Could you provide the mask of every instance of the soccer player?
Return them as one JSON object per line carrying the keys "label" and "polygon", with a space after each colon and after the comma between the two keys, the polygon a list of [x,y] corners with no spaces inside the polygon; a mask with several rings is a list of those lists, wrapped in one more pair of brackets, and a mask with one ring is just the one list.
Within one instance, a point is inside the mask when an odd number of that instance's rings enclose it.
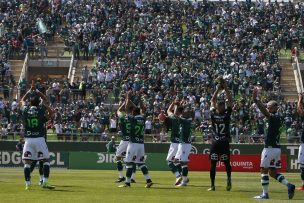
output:
{"label": "soccer player", "polygon": [[[300,165],[301,174],[302,186],[301,186],[295,189],[300,190],[304,190],[304,132],[303,130],[300,140],[301,144],[300,144],[298,156],[298,161]],[[299,95],[298,106],[298,111],[299,115],[303,118],[304,114],[303,103],[303,95]]]}
{"label": "soccer player", "polygon": [[178,146],[178,149],[176,154],[175,161],[181,164],[182,172],[182,179],[181,183],[176,186],[178,187],[186,187],[189,181],[188,176],[188,162],[189,162],[188,158],[192,147],[191,144],[192,125],[193,117],[194,119],[194,114],[190,107],[186,106],[181,101],[181,107],[178,107],[178,111],[181,111],[182,113],[179,118],[180,130],[180,142]]}
{"label": "soccer player", "polygon": [[280,139],[280,129],[282,126],[282,117],[277,113],[278,108],[278,104],[276,101],[272,100],[267,103],[267,109],[260,100],[258,96],[258,90],[256,87],[253,91],[253,99],[257,106],[267,119],[268,124],[268,128],[267,133],[265,139],[265,143],[263,151],[261,155],[261,165],[260,163],[261,171],[261,181],[263,190],[263,194],[253,197],[256,199],[269,199],[268,189],[269,183],[269,175],[278,181],[286,186],[288,190],[288,195],[289,199],[292,199],[294,195],[295,186],[287,181],[287,179],[281,174],[277,172],[277,168],[280,168],[281,163],[280,159],[281,151],[279,143]]}
{"label": "soccer player", "polygon": [[[125,158],[128,144],[129,144],[130,135],[131,131],[131,125],[130,120],[127,114],[127,112],[125,106],[125,102],[123,102],[117,111],[117,114],[119,118],[119,122],[121,133],[121,140],[116,152],[116,157],[117,169],[119,174],[119,178],[114,182],[118,183],[122,182],[126,180],[124,176],[123,175],[123,158]],[[136,165],[134,165],[131,180],[132,183],[135,183],[135,179]]]}
{"label": "soccer player", "polygon": [[[231,183],[231,176],[230,153],[230,147],[229,143],[230,137],[230,119],[232,110],[233,100],[229,90],[225,81],[221,76],[218,80],[219,84],[216,86],[216,90],[211,100],[211,119],[212,123],[213,133],[212,145],[211,145],[209,158],[211,162],[210,175],[211,182],[211,186],[207,191],[215,191],[215,187],[216,165],[219,160],[224,163],[226,168],[227,178],[227,183],[226,190],[230,191],[232,186]],[[228,101],[227,104],[227,109],[225,106],[225,102],[224,98],[220,99],[218,98],[218,94],[223,91],[224,90]]]}
{"label": "soccer player", "polygon": [[[39,161],[39,170],[40,180],[38,185],[42,185],[43,183],[43,161]],[[24,143],[24,138],[21,138],[17,144],[16,147],[16,149],[18,152],[22,152],[23,150],[24,145],[25,141]],[[34,160],[36,161],[32,161],[30,168],[31,170],[31,174],[35,168],[36,165],[38,161]]]}
{"label": "soccer player", "polygon": [[[149,174],[147,166],[145,164],[145,157],[144,140],[145,124],[145,120],[143,115],[144,108],[141,100],[140,103],[141,108],[136,107],[131,109],[133,109],[133,115],[128,117],[130,118],[131,124],[131,131],[129,143],[127,148],[127,152],[125,160],[127,165],[126,177],[127,177],[124,185],[120,185],[119,187],[130,187],[131,185],[131,177],[133,169],[135,163],[142,172],[145,177],[146,181],[146,185],[145,186],[146,188],[150,188],[153,184]],[[126,104],[126,108],[129,109],[132,104],[130,100],[130,93],[128,93],[127,96]]]}
{"label": "soccer player", "polygon": [[180,163],[176,162],[174,162],[180,140],[180,127],[179,116],[181,115],[182,111],[182,110],[179,105],[179,102],[175,100],[176,101],[172,102],[167,111],[169,122],[169,124],[171,128],[171,139],[170,137],[171,142],[167,157],[166,159],[169,167],[176,178],[175,184],[176,186],[180,184],[182,180],[181,173],[181,167]]}
{"label": "soccer player", "polygon": [[[55,187],[49,184],[48,181],[50,171],[49,154],[48,148],[45,141],[45,126],[48,119],[53,114],[53,110],[47,105],[47,98],[42,93],[35,89],[34,81],[32,81],[31,89],[25,94],[21,100],[22,110],[22,115],[25,128],[25,141],[22,158],[24,162],[24,173],[26,185],[26,190],[29,190],[31,187],[30,177],[31,171],[31,165],[34,160],[43,161],[43,175],[44,173],[43,182],[43,188],[54,189]],[[26,101],[29,97],[30,104],[26,106]],[[39,100],[42,99],[42,102]]]}

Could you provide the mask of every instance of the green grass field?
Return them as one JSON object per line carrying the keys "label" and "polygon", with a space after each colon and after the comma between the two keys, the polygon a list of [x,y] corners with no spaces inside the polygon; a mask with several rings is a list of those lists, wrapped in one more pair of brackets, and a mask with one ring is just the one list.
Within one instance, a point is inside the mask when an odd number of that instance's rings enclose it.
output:
{"label": "green grass field", "polygon": [[[138,183],[132,184],[132,188],[118,188],[118,184],[113,182],[117,177],[117,172],[113,170],[111,171],[100,171],[53,169],[51,172],[50,182],[57,187],[53,190],[42,189],[38,184],[38,170],[34,171],[32,177],[33,190],[25,191],[23,175],[23,168],[17,168],[11,169],[5,168],[0,168],[0,203],[50,202],[74,202],[84,202],[88,203],[95,202],[156,202],[160,203],[167,202],[181,202],[185,203],[190,202],[218,202],[222,203],[231,202],[235,203],[252,202],[257,202],[252,197],[261,193],[260,176],[258,173],[233,173],[233,187],[231,192],[225,191],[226,178],[225,173],[221,172],[217,173],[216,182],[216,192],[207,192],[209,185],[209,172],[189,172],[190,183],[187,188],[175,188],[173,185],[175,178],[168,172],[158,172],[154,171],[150,172],[154,184],[150,189],[144,188],[145,182],[141,173],[137,171],[136,178]],[[289,202],[286,187],[271,179],[270,184],[270,199],[266,202]],[[300,185],[299,174],[294,173],[290,173],[285,176],[292,182]],[[304,191],[297,191],[292,202],[303,202],[304,198]]]}

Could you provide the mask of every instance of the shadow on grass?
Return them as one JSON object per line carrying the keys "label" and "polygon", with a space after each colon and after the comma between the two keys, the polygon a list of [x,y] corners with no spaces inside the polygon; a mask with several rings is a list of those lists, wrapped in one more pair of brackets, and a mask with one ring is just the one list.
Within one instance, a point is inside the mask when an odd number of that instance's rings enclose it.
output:
{"label": "shadow on grass", "polygon": [[56,187],[61,188],[74,188],[81,187],[83,186],[75,185],[56,185]]}
{"label": "shadow on grass", "polygon": [[86,192],[84,191],[76,190],[72,190],[58,189],[51,189],[47,190],[43,190],[43,191],[56,192],[62,192],[71,193],[78,192],[76,193],[81,192]]}

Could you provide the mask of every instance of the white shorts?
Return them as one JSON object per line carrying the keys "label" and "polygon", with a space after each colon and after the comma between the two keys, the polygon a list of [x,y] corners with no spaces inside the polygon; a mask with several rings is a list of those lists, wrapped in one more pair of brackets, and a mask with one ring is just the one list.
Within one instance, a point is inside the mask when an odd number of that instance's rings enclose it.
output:
{"label": "white shorts", "polygon": [[125,141],[121,140],[116,152],[116,157],[125,157],[126,155],[126,153],[129,141]]}
{"label": "white shorts", "polygon": [[192,147],[191,144],[185,143],[179,143],[177,152],[175,158],[177,160],[178,160],[182,162],[188,162],[188,158]]}
{"label": "white shorts", "polygon": [[260,167],[267,168],[271,168],[269,167],[276,168],[281,168],[281,158],[280,160],[281,153],[281,149],[279,148],[264,148],[262,152],[261,159]]}
{"label": "white shorts", "polygon": [[124,160],[127,164],[129,162],[138,163],[145,163],[145,153],[144,144],[138,143],[132,143],[130,141],[127,148],[126,157]]}
{"label": "white shorts", "polygon": [[45,141],[45,138],[41,137],[37,138],[25,138],[25,143],[24,145],[22,159],[27,160],[38,160],[49,159],[49,153],[48,148]]}
{"label": "white shorts", "polygon": [[300,164],[304,165],[304,144],[301,144],[299,148],[298,159],[299,164]]}
{"label": "white shorts", "polygon": [[171,143],[170,146],[166,160],[169,161],[174,161],[176,155],[178,150],[179,143]]}

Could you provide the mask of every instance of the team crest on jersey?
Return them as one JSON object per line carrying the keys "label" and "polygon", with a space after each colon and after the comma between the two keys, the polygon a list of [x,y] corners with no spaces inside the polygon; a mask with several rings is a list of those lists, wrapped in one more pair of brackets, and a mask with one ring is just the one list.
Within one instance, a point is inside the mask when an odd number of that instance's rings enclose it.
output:
{"label": "team crest on jersey", "polygon": [[38,152],[38,158],[42,158],[43,157],[43,153],[42,152]]}
{"label": "team crest on jersey", "polygon": [[32,156],[31,152],[27,151],[25,152],[24,153],[24,157],[31,158]]}

